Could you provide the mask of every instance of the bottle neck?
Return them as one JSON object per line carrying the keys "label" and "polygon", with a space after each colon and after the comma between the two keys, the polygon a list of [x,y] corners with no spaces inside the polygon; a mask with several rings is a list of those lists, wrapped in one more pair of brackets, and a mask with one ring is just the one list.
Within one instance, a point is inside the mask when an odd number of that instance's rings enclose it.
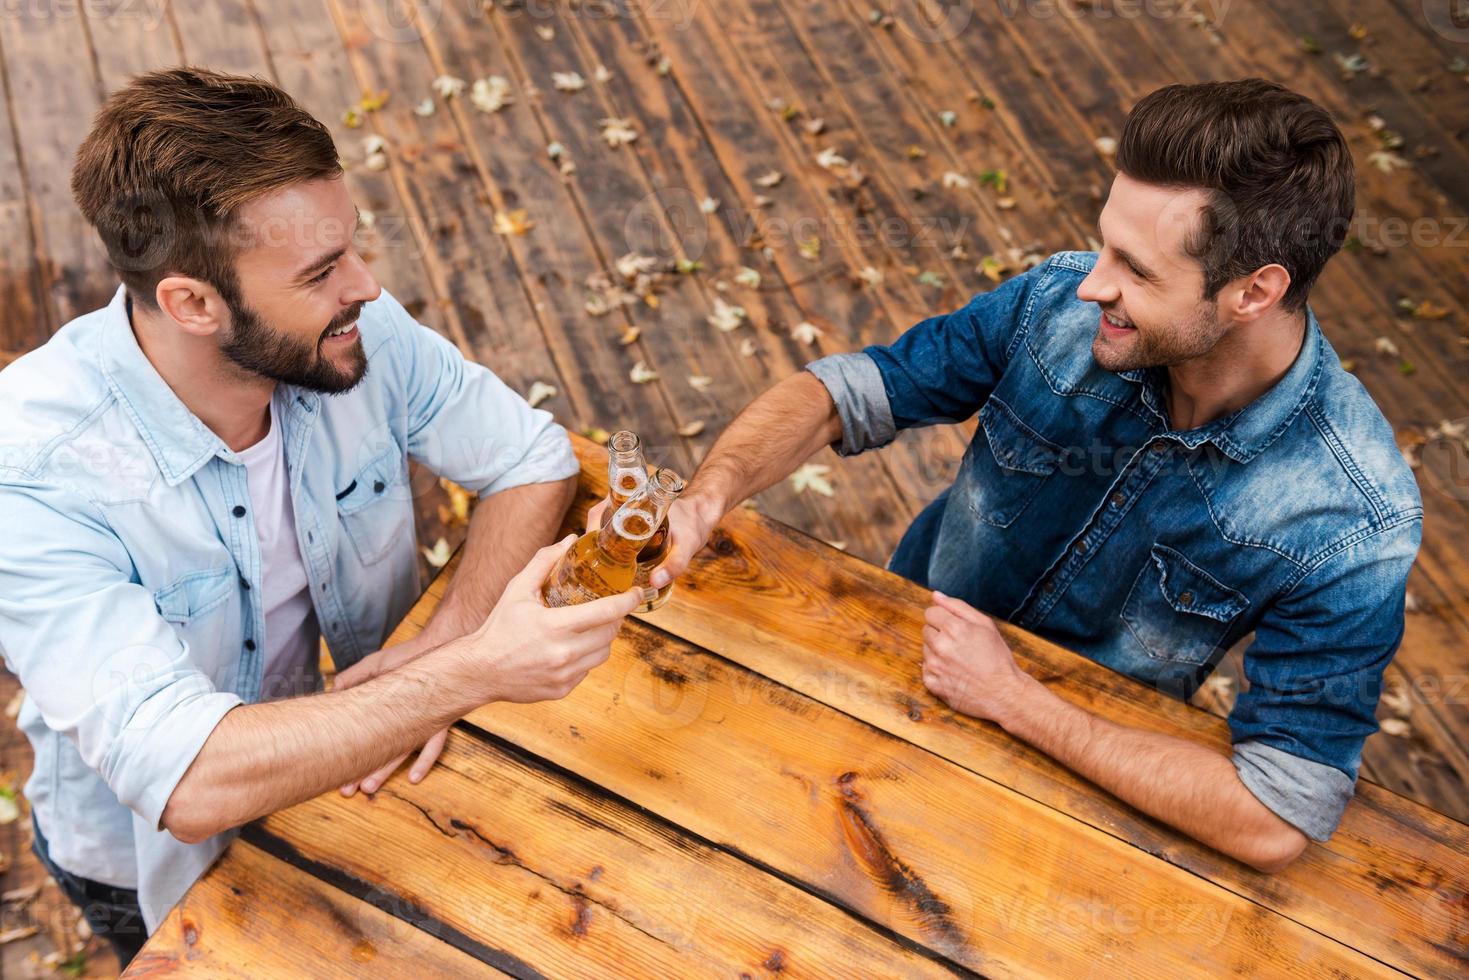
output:
{"label": "bottle neck", "polygon": [[627,564],[636,560],[637,555],[646,543],[646,539],[631,539],[618,532],[610,520],[599,529],[596,541],[598,549],[609,558],[620,564]]}

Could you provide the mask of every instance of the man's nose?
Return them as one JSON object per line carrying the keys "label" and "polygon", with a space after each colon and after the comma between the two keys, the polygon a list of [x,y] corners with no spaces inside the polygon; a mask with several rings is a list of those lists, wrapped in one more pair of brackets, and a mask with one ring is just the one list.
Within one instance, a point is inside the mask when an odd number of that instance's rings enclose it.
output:
{"label": "man's nose", "polygon": [[381,287],[368,267],[366,261],[354,251],[348,253],[350,259],[345,293],[341,299],[344,306],[359,302],[369,302],[376,299],[381,294]]}
{"label": "man's nose", "polygon": [[1079,300],[1104,305],[1114,302],[1120,297],[1120,290],[1114,285],[1095,266],[1078,286],[1076,294]]}

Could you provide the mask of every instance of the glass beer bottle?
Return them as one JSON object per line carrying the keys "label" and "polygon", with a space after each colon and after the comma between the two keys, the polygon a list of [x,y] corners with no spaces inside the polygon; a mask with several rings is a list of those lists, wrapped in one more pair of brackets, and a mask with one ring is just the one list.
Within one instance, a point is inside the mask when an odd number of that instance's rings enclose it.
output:
{"label": "glass beer bottle", "polygon": [[[657,529],[637,556],[637,564],[633,584],[643,590],[644,601],[638,611],[650,612],[662,606],[668,599],[673,589],[672,581],[659,588],[653,588],[650,583],[651,572],[666,558],[671,544],[668,522],[666,514]],[[661,468],[655,478],[667,474],[668,480],[677,482],[677,489],[673,490],[674,496],[684,488],[684,481],[671,471]]]}
{"label": "glass beer bottle", "polygon": [[541,589],[546,606],[556,607],[577,604],[624,592],[633,586],[639,555],[663,522],[669,505],[683,488],[683,481],[671,471],[659,470],[644,488],[634,494],[616,510],[605,525],[582,535],[555,566]]}
{"label": "glass beer bottle", "polygon": [[640,440],[636,433],[629,430],[620,430],[612,434],[608,441],[608,504],[601,518],[601,526],[606,527],[617,509],[647,484],[647,471]]}

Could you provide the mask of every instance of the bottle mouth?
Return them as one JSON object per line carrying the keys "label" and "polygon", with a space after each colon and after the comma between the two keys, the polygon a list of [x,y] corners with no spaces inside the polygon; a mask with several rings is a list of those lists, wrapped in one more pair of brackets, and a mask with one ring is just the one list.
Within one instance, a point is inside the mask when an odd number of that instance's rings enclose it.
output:
{"label": "bottle mouth", "polygon": [[618,453],[628,453],[638,450],[641,445],[639,436],[630,430],[620,430],[609,436],[608,447],[610,451]]}
{"label": "bottle mouth", "polygon": [[652,483],[660,489],[670,493],[679,493],[684,489],[686,484],[684,480],[677,472],[665,467],[661,467],[653,474]]}

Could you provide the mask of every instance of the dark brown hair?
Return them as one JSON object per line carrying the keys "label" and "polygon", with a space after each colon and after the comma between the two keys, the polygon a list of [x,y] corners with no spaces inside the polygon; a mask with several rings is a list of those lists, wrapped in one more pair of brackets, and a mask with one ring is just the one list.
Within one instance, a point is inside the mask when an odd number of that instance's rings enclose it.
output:
{"label": "dark brown hair", "polygon": [[1204,297],[1213,297],[1224,284],[1274,262],[1283,266],[1292,278],[1281,307],[1299,312],[1325,263],[1341,248],[1354,210],[1354,167],[1348,144],[1328,113],[1308,98],[1261,78],[1167,86],[1148,94],[1129,112],[1115,157],[1118,171],[1149,184],[1204,189],[1210,193],[1197,231],[1186,248],[1204,266]]}
{"label": "dark brown hair", "polygon": [[139,74],[105,101],[77,153],[71,179],[72,193],[83,215],[97,229],[111,261],[135,302],[154,307],[157,283],[168,274],[193,276],[216,286],[227,300],[238,301],[239,291],[234,269],[237,241],[235,219],[243,204],[294,182],[338,176],[342,171],[330,132],[280,88],[260,78],[228,75],[191,66]]}

